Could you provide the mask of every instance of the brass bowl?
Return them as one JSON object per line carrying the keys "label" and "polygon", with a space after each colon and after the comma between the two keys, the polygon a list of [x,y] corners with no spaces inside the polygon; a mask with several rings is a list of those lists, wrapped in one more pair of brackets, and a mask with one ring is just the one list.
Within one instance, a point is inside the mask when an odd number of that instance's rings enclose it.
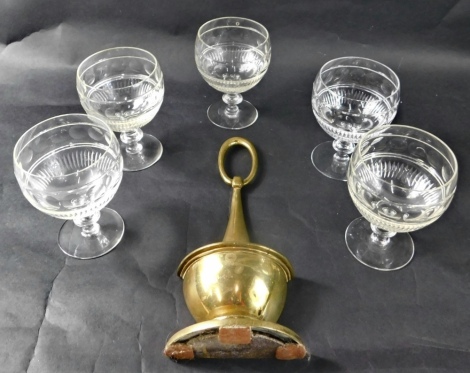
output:
{"label": "brass bowl", "polygon": [[183,280],[183,289],[185,300],[190,312],[197,322],[206,321],[217,317],[239,315],[272,322],[277,321],[284,307],[287,290],[287,283],[292,277],[293,270],[291,265],[285,257],[275,251],[263,246],[251,243],[239,243],[221,242],[205,246],[195,251],[185,258],[178,269],[178,274]]}

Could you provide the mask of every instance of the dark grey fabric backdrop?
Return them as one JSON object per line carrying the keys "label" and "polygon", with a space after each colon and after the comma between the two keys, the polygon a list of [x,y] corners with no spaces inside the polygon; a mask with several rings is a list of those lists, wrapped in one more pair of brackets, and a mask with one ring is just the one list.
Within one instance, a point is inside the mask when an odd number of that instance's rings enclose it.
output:
{"label": "dark grey fabric backdrop", "polygon": [[[470,204],[469,180],[470,54],[470,2],[447,0],[386,1],[327,0],[323,1],[123,0],[19,0],[0,3],[0,371],[5,373],[146,372],[342,372],[468,372],[470,368],[470,236],[468,232]],[[439,136],[453,148],[461,165],[458,192],[448,211],[438,222],[413,234],[417,254],[408,268],[392,273],[380,273],[360,264],[347,252],[343,236],[348,223],[359,215],[348,195],[345,183],[330,180],[317,173],[309,159],[314,146],[328,139],[314,119],[310,103],[312,82],[321,65],[332,58],[353,54],[379,60],[394,69],[402,81],[402,99],[394,122],[418,126]],[[163,158],[154,166],[140,173],[125,173],[121,187],[110,205],[123,216],[127,227],[122,243],[111,253],[97,260],[81,261],[64,257],[55,240],[62,222],[36,211],[22,196],[12,171],[12,150],[18,137],[35,123],[55,115],[82,111],[75,89],[75,71],[80,61],[93,52],[120,44],[141,47],[154,53],[162,65],[167,89],[159,115],[143,129],[159,138],[164,146]],[[254,142],[260,154],[260,173],[255,184],[244,189],[246,214],[253,241],[278,249],[290,259],[296,272],[280,322],[299,333],[312,353],[311,360],[297,362],[259,361],[201,361],[173,363],[161,354],[168,336],[193,322],[182,297],[182,281],[175,274],[177,265],[187,252],[222,238],[227,220],[230,191],[217,174],[217,153],[223,141],[234,135],[242,135]],[[270,30],[273,52],[271,66],[261,83],[244,96],[258,108],[260,117],[253,127],[234,133],[209,124],[205,109],[221,96],[198,75],[192,51],[198,26],[212,18],[229,15],[245,16],[263,23]],[[240,154],[239,164],[248,159]]]}

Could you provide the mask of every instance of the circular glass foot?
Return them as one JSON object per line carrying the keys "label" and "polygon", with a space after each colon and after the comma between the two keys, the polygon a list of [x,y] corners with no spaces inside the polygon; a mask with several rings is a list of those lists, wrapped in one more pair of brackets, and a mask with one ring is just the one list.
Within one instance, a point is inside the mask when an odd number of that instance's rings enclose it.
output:
{"label": "circular glass foot", "polygon": [[126,151],[126,144],[121,142],[120,141],[121,152],[123,159],[123,171],[139,171],[145,169],[149,167],[155,163],[161,158],[163,151],[163,147],[161,143],[158,139],[151,135],[147,134],[143,134],[142,139],[138,142],[143,146],[140,152],[133,154]]}
{"label": "circular glass foot", "polygon": [[81,228],[74,224],[72,220],[66,221],[61,228],[59,233],[58,240],[59,247],[67,255],[79,259],[90,259],[99,257],[108,253],[120,242],[124,232],[124,221],[118,213],[111,209],[107,208],[103,208],[100,212],[100,217],[97,222],[100,226],[100,233],[89,237],[85,237],[81,235]]}
{"label": "circular glass foot", "polygon": [[243,101],[237,105],[239,110],[236,115],[228,116],[225,111],[227,104],[222,100],[213,104],[208,108],[207,114],[210,121],[217,126],[222,128],[236,130],[242,129],[250,126],[256,121],[258,117],[258,113],[256,109],[252,104],[247,101]]}
{"label": "circular glass foot", "polygon": [[331,141],[322,143],[315,147],[311,154],[311,158],[312,162],[316,169],[324,175],[332,179],[346,181],[347,177],[347,172],[349,161],[345,162],[340,161],[336,160],[334,156],[336,152],[333,147],[333,142]]}
{"label": "circular glass foot", "polygon": [[389,242],[384,246],[372,239],[372,230],[369,222],[365,219],[361,217],[356,219],[350,223],[346,230],[345,237],[347,246],[352,255],[360,262],[365,265],[376,270],[387,271],[397,270],[402,268],[408,264],[412,259],[414,254],[414,244],[411,236],[407,233],[399,233],[390,238]]}

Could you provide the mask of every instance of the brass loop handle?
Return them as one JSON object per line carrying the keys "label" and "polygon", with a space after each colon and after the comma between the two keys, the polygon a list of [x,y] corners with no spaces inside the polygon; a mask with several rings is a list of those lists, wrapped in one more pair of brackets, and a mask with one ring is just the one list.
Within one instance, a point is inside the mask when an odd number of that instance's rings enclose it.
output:
{"label": "brass loop handle", "polygon": [[243,138],[239,137],[234,137],[225,141],[222,145],[219,152],[218,161],[218,165],[220,174],[225,183],[232,185],[235,179],[241,180],[236,175],[233,179],[228,176],[225,170],[224,163],[225,157],[227,152],[229,148],[236,145],[240,145],[246,148],[249,152],[251,156],[252,160],[252,166],[249,174],[246,178],[242,180],[242,186],[249,184],[254,178],[256,174],[258,167],[258,159],[256,150],[253,144],[247,140]]}

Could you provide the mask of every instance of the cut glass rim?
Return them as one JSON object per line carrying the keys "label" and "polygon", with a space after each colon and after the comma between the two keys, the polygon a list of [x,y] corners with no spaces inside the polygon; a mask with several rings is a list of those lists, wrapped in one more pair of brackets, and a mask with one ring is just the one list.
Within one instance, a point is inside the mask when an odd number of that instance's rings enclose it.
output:
{"label": "cut glass rim", "polygon": [[[378,127],[364,134],[358,143],[351,159],[350,168],[352,165],[352,158],[356,156],[361,159],[363,159],[363,152],[364,142],[381,137],[407,138],[424,143],[421,139],[411,137],[404,133],[403,134],[391,133],[382,133],[395,129],[412,130],[421,133],[439,144],[449,153],[449,157],[445,156],[442,151],[438,149],[434,146],[428,143],[426,145],[432,148],[443,157],[447,160],[452,169],[452,175],[446,182],[439,186],[426,191],[437,191],[441,189],[448,188],[448,186],[455,183],[458,176],[458,163],[455,154],[446,143],[436,136],[424,130],[412,126],[396,124],[389,125]],[[369,167],[365,167],[365,172],[371,175],[374,179],[379,180],[384,184],[389,185],[395,189],[406,191],[412,191],[416,189],[409,187],[403,187],[393,184],[378,176],[369,169]],[[456,188],[455,187],[451,194],[445,196],[446,198],[454,193]]]}
{"label": "cut glass rim", "polygon": [[[13,152],[13,158],[15,169],[19,170],[22,174],[26,175],[30,178],[37,179],[44,179],[44,177],[30,172],[30,171],[24,169],[22,164],[18,159],[20,155],[35,139],[51,130],[55,130],[62,127],[69,127],[75,125],[83,124],[93,126],[102,125],[99,127],[105,131],[104,135],[115,136],[109,126],[102,120],[96,117],[80,113],[73,113],[71,114],[65,114],[49,118],[38,123],[23,133],[16,143]],[[78,121],[71,123],[64,123],[51,127],[45,129],[39,132],[29,139],[26,143],[22,144],[24,141],[26,136],[36,130],[41,126],[48,122],[59,120],[59,119],[65,117],[81,117],[85,119],[84,121]],[[111,137],[111,141],[103,147],[104,152],[92,163],[76,171],[66,174],[52,177],[53,179],[60,178],[86,171],[100,162],[109,151],[111,147],[112,137]],[[105,173],[97,178],[107,175]],[[20,144],[22,145],[20,149]]]}
{"label": "cut glass rim", "polygon": [[[327,84],[323,80],[322,74],[330,69],[342,67],[349,67],[358,68],[370,71],[382,76],[393,84],[395,88],[389,95],[383,98],[386,100],[400,92],[401,83],[397,75],[391,68],[384,64],[378,61],[371,59],[363,57],[355,56],[345,56],[330,60],[323,65],[320,70],[316,79],[319,78],[322,86],[329,91],[335,96],[340,96],[331,90]],[[353,65],[342,65],[332,66],[327,69],[327,65],[347,59],[355,59],[367,61],[374,63],[381,66],[385,68],[396,81],[396,82],[386,76],[382,73],[370,68],[361,66]],[[384,101],[381,99],[375,99],[373,100],[367,100],[367,102]],[[348,98],[348,100],[362,102],[363,100]]]}
{"label": "cut glass rim", "polygon": [[[143,54],[147,54],[150,59],[148,61],[153,64],[153,68],[151,72],[146,74],[146,78],[134,84],[125,87],[121,87],[116,90],[118,90],[136,86],[140,85],[151,79],[151,78],[160,67],[157,58],[150,52],[146,50],[140,48],[124,46],[120,46],[101,50],[87,57],[81,62],[77,68],[76,78],[78,83],[82,86],[88,89],[92,89],[95,87],[92,85],[88,85],[82,78],[83,74],[89,69],[97,64],[107,60],[111,60],[117,58],[130,58],[145,59],[141,56],[125,55],[125,54],[117,56],[108,57],[98,60],[89,66],[87,66],[85,70],[84,66],[88,61],[94,57],[107,53],[111,51],[124,50],[128,50],[142,52]],[[83,69],[82,73],[79,71]]]}
{"label": "cut glass rim", "polygon": [[[198,29],[197,35],[197,39],[204,45],[209,48],[213,48],[215,46],[207,44],[202,38],[202,35],[212,30],[216,29],[229,27],[238,28],[243,28],[251,30],[263,36],[265,39],[262,43],[256,46],[257,49],[267,44],[270,38],[269,33],[265,26],[258,22],[248,18],[233,16],[228,16],[226,17],[222,17],[213,19],[206,22]],[[203,28],[207,27],[211,23],[215,23],[216,21],[231,20],[238,20],[250,22],[260,28],[259,30],[248,25],[241,26],[233,25],[225,25],[215,26],[202,32]]]}

